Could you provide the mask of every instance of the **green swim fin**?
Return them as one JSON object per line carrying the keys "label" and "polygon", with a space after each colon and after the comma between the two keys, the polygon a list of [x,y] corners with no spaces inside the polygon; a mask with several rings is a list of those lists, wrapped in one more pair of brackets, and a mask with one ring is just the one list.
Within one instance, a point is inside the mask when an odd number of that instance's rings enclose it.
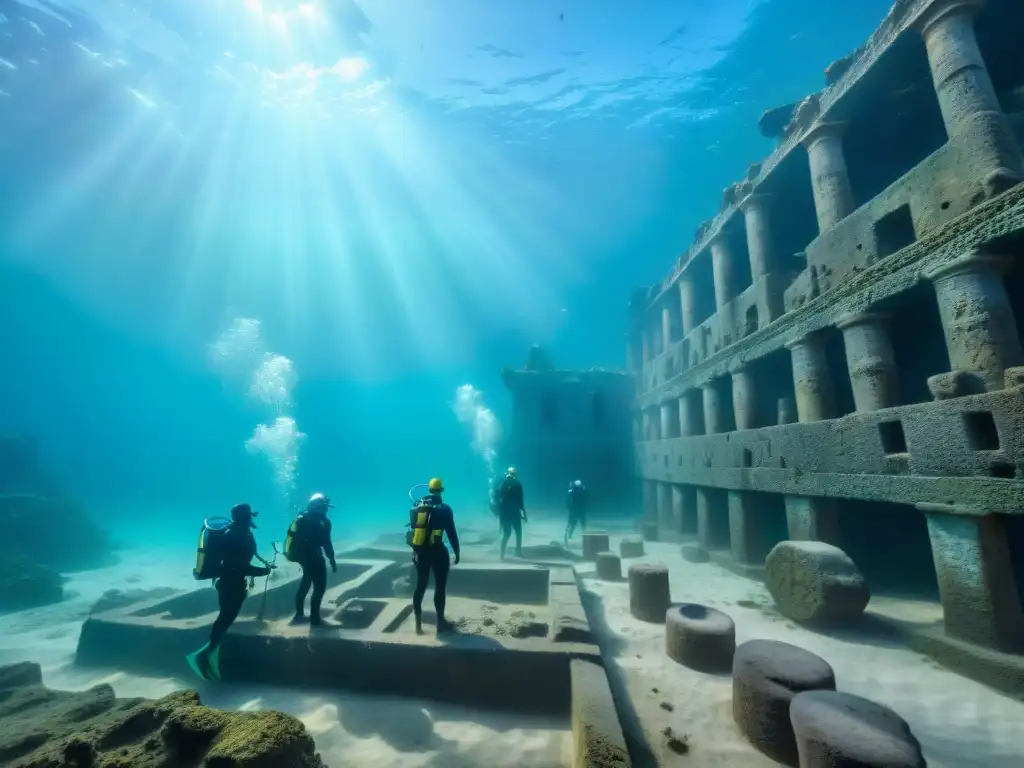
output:
{"label": "green swim fin", "polygon": [[221,648],[219,644],[210,655],[209,662],[212,679],[219,680],[221,679],[220,667],[219,662],[219,656]]}
{"label": "green swim fin", "polygon": [[209,680],[212,671],[209,662],[206,664],[201,664],[199,659],[209,647],[209,641],[200,648],[192,653],[186,655],[185,658],[189,666],[197,676],[205,680]]}

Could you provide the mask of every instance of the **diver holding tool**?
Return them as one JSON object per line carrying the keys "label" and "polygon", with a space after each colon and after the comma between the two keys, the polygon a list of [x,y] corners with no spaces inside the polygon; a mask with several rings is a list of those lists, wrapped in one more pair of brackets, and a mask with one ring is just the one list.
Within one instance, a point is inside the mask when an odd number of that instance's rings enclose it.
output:
{"label": "diver holding tool", "polygon": [[446,535],[451,546],[455,564],[460,562],[460,547],[451,507],[442,501],[443,483],[439,478],[432,478],[427,485],[428,493],[417,502],[412,491],[422,486],[416,486],[408,492],[413,506],[409,513],[411,530],[407,539],[413,550],[413,564],[418,576],[413,596],[413,609],[417,634],[422,634],[422,601],[427,588],[431,571],[434,576],[434,602],[437,619],[437,633],[453,629],[445,617],[447,579],[451,565],[450,556],[442,538]]}
{"label": "diver holding tool", "polygon": [[[277,566],[258,556],[256,542],[251,529],[257,528],[252,520],[259,514],[244,502],[232,508],[229,520],[222,518],[207,518],[204,522],[197,550],[197,559],[193,574],[197,580],[212,579],[218,594],[219,613],[211,628],[209,641],[200,649],[186,656],[189,665],[197,675],[205,679],[220,679],[219,656],[221,640],[237,617],[249,590],[254,587],[254,578],[269,575]],[[264,567],[253,566],[250,562],[255,558],[264,563]]]}

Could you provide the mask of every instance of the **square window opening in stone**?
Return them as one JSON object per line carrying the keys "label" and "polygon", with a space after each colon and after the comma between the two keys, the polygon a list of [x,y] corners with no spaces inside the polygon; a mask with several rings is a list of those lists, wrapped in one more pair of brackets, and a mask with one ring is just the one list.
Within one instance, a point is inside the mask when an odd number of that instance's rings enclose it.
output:
{"label": "square window opening in stone", "polygon": [[911,244],[917,239],[909,204],[905,204],[886,214],[874,223],[874,232],[878,257],[883,258],[894,253]]}
{"label": "square window opening in stone", "polygon": [[1009,462],[993,462],[989,468],[989,473],[991,477],[1003,479],[1015,479],[1017,470],[1016,465]]}
{"label": "square window opening in stone", "polygon": [[752,334],[758,330],[759,324],[758,308],[755,304],[747,308],[745,315],[744,336]]}
{"label": "square window opening in stone", "polygon": [[747,448],[742,448],[742,465],[744,468],[748,468],[752,467],[752,451]]}
{"label": "square window opening in stone", "polygon": [[963,414],[963,418],[969,444],[972,450],[981,451],[999,450],[1000,442],[998,430],[992,412],[988,411],[980,411],[976,412],[967,412]]}
{"label": "square window opening in stone", "polygon": [[883,449],[886,455],[903,454],[908,452],[907,444],[901,420],[879,422],[878,427],[879,433],[881,440]]}

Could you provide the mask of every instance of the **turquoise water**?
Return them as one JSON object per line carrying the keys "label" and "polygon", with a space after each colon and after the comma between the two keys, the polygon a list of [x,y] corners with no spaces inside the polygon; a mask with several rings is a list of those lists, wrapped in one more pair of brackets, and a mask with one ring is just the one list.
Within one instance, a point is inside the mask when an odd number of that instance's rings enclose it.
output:
{"label": "turquoise water", "polygon": [[[0,431],[32,434],[52,471],[95,516],[115,523],[120,535],[193,536],[199,520],[244,499],[279,516],[286,502],[322,489],[363,522],[404,512],[406,488],[440,474],[456,511],[485,504],[489,449],[498,448],[511,416],[499,369],[522,364],[531,343],[542,343],[560,367],[623,367],[626,305],[631,287],[659,280],[720,202],[721,190],[772,149],[755,126],[761,111],[799,99],[823,85],[823,67],[862,43],[888,12],[887,0],[821,3],[816,0],[695,0],[687,3],[505,0],[258,2],[251,0],[46,3],[0,0],[0,361]],[[462,385],[473,387],[460,419],[453,404]]]}

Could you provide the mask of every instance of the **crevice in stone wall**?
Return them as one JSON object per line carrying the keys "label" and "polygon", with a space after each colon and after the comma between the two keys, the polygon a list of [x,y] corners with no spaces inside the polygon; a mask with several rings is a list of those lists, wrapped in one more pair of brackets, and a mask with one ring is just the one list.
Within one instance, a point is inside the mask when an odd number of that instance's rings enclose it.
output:
{"label": "crevice in stone wall", "polygon": [[764,190],[771,195],[777,191],[771,201],[771,228],[773,249],[777,255],[777,263],[772,266],[772,271],[795,274],[807,267],[803,253],[806,247],[819,233],[814,201],[809,162],[806,151],[792,152],[775,170]]}
{"label": "crevice in stone wall", "polygon": [[947,135],[932,80],[924,43],[919,36],[909,35],[884,54],[885,61],[870,70],[858,89],[864,96],[853,111],[844,134],[843,143],[854,199],[858,206],[871,200],[946,143]]}
{"label": "crevice in stone wall", "polygon": [[781,348],[748,364],[754,383],[757,409],[755,427],[773,426],[778,424],[779,398],[787,398],[792,401],[795,396],[794,389],[792,367],[788,350]]}
{"label": "crevice in stone wall", "polygon": [[781,494],[758,492],[751,492],[754,496],[758,516],[757,539],[762,558],[767,555],[776,544],[789,539],[785,503],[785,497]]}
{"label": "crevice in stone wall", "polygon": [[1019,3],[1012,0],[1000,0],[987,3],[975,17],[975,27],[977,40],[994,86],[997,93],[1001,94],[1021,88],[1024,84],[1024,58],[1020,54],[1020,42],[1024,35],[1024,16],[1021,12]]}
{"label": "crevice in stone wall", "polygon": [[1002,244],[1001,251],[1014,258],[1012,267],[1006,275],[1004,279],[1019,336],[1024,341],[1024,236],[1008,240]]}
{"label": "crevice in stone wall", "polygon": [[736,426],[735,413],[732,392],[732,381],[731,376],[724,376],[716,379],[712,382],[712,386],[718,394],[719,403],[720,403],[721,432],[730,432],[736,430]]}
{"label": "crevice in stone wall", "polygon": [[899,404],[909,405],[933,400],[926,381],[930,376],[950,371],[950,362],[935,292],[930,283],[920,283],[912,289],[895,297],[879,309],[889,315],[888,329],[897,370]]}
{"label": "crevice in stone wall", "polygon": [[681,528],[679,532],[685,536],[694,536],[697,532],[697,501],[696,490],[695,486],[684,485],[680,486],[682,494],[682,514],[680,522]]}
{"label": "crevice in stone wall", "polygon": [[927,524],[925,516],[913,506],[892,503],[845,500],[836,503],[837,516],[841,545],[865,576],[873,594],[938,601],[938,587]]}
{"label": "crevice in stone wall", "polygon": [[1024,516],[1018,515],[1008,515],[1006,519],[1006,524],[1005,528],[1007,533],[1012,568],[1020,603],[1024,608]]}
{"label": "crevice in stone wall", "polygon": [[734,260],[733,267],[736,295],[740,294],[752,285],[752,276],[750,264],[749,248],[745,230],[744,220],[742,214],[737,214],[734,220],[737,222],[735,234],[729,233],[729,246]]}
{"label": "crevice in stone wall", "polygon": [[824,331],[824,338],[827,366],[833,383],[835,398],[835,417],[841,417],[855,412],[856,408],[853,396],[852,384],[847,366],[845,346],[841,331],[835,328],[829,328]]}
{"label": "crevice in stone wall", "polygon": [[694,305],[695,323],[700,324],[716,313],[715,296],[712,263],[710,249],[707,249],[699,255],[689,267],[689,271],[694,287]]}
{"label": "crevice in stone wall", "polygon": [[730,527],[727,491],[720,489],[708,489],[710,496],[710,545],[712,549],[721,549],[728,550],[730,546]]}

